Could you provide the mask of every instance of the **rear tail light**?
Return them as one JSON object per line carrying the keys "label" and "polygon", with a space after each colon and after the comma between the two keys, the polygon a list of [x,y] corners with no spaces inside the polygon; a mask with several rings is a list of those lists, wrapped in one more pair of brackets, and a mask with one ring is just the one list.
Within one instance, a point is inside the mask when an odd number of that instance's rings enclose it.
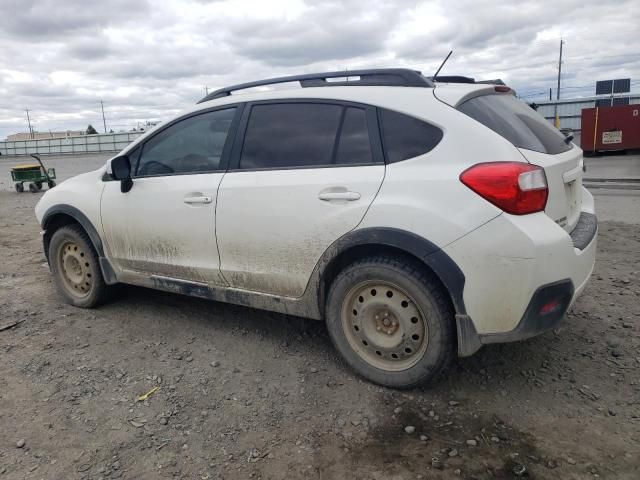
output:
{"label": "rear tail light", "polygon": [[525,163],[513,162],[480,163],[464,171],[460,176],[461,182],[482,197],[504,211],[511,214],[520,215],[543,211],[546,205],[548,194],[546,175],[541,167]]}

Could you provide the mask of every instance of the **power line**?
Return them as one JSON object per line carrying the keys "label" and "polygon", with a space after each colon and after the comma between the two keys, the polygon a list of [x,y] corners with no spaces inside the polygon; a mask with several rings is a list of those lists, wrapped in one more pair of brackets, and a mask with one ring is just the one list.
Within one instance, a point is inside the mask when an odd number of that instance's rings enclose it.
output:
{"label": "power line", "polygon": [[[552,65],[550,61],[545,61],[543,62],[516,65],[505,68],[498,67],[494,68],[496,69],[479,72],[473,72],[473,75],[481,75],[502,72],[508,72],[516,70],[525,69],[529,69],[537,67],[550,66]],[[595,58],[599,58],[601,59],[618,57],[614,55],[609,56],[604,54],[603,56],[593,57],[565,57],[565,59],[573,61],[578,61],[591,59]],[[638,56],[640,60],[640,54],[628,54],[631,55]]]}
{"label": "power line", "polygon": [[[585,34],[581,33],[571,34],[567,34],[563,32],[560,36],[551,37],[530,42],[527,46],[538,46],[547,45],[556,42],[562,38],[563,38],[566,44],[566,39],[574,39],[578,40],[589,39],[595,39],[602,40],[602,33],[589,33]],[[628,30],[618,30],[616,29],[615,33],[621,36],[628,35],[628,34],[632,35],[637,33],[637,30],[632,29]]]}
{"label": "power line", "polygon": [[[570,89],[574,90],[579,89],[577,90],[584,89],[595,89],[595,82],[594,84],[582,85],[571,85],[561,86],[561,90],[565,91]],[[533,91],[525,90],[518,96],[525,97],[540,94],[544,94],[548,93],[547,90],[541,91]],[[640,80],[632,80],[630,85],[635,85],[640,84]]]}
{"label": "power line", "polygon": [[572,57],[570,56],[565,58],[572,60],[574,59],[585,60],[595,59],[608,58],[632,57],[640,57],[640,53],[633,53],[631,54],[626,54],[604,55],[600,55],[592,57],[586,57],[582,56]]}

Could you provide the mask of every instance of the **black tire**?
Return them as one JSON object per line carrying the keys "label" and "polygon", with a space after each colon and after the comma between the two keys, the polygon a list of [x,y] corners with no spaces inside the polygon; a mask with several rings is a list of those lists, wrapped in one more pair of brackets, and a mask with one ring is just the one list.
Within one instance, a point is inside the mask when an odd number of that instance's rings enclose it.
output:
{"label": "black tire", "polygon": [[43,183],[41,182],[35,182],[36,188],[40,191],[42,189]]}
{"label": "black tire", "polygon": [[[361,376],[380,385],[397,388],[407,388],[423,385],[441,375],[455,358],[455,337],[454,313],[447,294],[436,279],[418,265],[403,257],[383,256],[374,256],[357,261],[340,272],[330,287],[326,307],[326,320],[328,331],[335,346],[346,362]],[[379,325],[379,320],[373,320],[374,309],[387,302],[382,293],[375,300],[372,296],[367,302],[374,302],[368,312],[363,305],[362,315],[358,318],[354,307],[352,320],[343,319],[343,315],[350,316],[351,312],[349,303],[353,293],[363,285],[365,289],[376,282],[396,286],[398,293],[393,301],[401,301],[402,307],[407,307],[408,300],[412,309],[422,315],[419,325],[424,325],[426,343],[411,354],[406,362],[414,362],[403,369],[402,365],[389,369],[381,368],[375,358],[369,362],[366,357],[375,357],[367,350],[376,349],[375,354],[381,355],[380,348],[374,341],[380,337],[380,327],[376,326],[377,333],[362,323],[358,329],[357,322],[374,322]],[[406,337],[410,332],[404,327],[406,320],[400,320],[402,313],[400,311],[397,330],[392,333],[402,339],[402,345],[392,348],[403,348],[407,343]],[[369,342],[361,341],[366,347],[360,346],[360,353],[354,345],[353,337],[363,336],[365,330],[372,331],[373,339],[365,337]],[[382,358],[379,362],[393,364],[388,350],[382,353],[389,359]],[[357,331],[348,334],[344,331],[350,324]],[[357,301],[365,301],[360,294]],[[377,295],[372,288],[371,295]],[[407,296],[403,301],[402,292]]]}
{"label": "black tire", "polygon": [[37,193],[39,191],[37,187],[34,183],[29,183],[28,187],[30,192],[35,193]]}
{"label": "black tire", "polygon": [[50,180],[47,182],[49,189],[55,188],[54,187],[56,186],[56,182],[54,180]]}
{"label": "black tire", "polygon": [[24,192],[24,185],[21,183],[17,183],[16,182],[15,187],[16,192],[20,193]]}
{"label": "black tire", "polygon": [[[84,230],[78,225],[68,225],[60,228],[53,233],[49,245],[49,262],[56,287],[67,303],[82,308],[92,308],[104,302],[107,298],[109,288],[106,284],[102,275],[97,254],[90,239]],[[70,269],[68,262],[74,266],[75,261],[65,262],[63,250],[71,247],[71,251],[74,247],[78,247],[73,254],[81,263],[80,267],[81,273],[75,274],[77,272],[65,273]]]}

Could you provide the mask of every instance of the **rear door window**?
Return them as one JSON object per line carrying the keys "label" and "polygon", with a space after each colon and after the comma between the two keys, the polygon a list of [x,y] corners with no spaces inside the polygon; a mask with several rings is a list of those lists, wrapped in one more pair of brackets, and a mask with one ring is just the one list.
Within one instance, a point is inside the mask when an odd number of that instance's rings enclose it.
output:
{"label": "rear door window", "polygon": [[258,104],[253,106],[247,126],[239,167],[241,169],[280,168],[326,166],[332,163],[334,146],[340,123],[343,107],[339,105],[307,103]]}
{"label": "rear door window", "polygon": [[509,94],[490,94],[473,98],[464,102],[458,106],[458,110],[476,120],[508,140],[516,147],[549,154],[557,154],[570,150],[572,144],[565,142],[565,136],[539,114],[523,102]]}
{"label": "rear door window", "polygon": [[443,132],[439,128],[421,120],[410,116],[389,110],[384,109],[380,109],[381,117],[382,134],[387,163],[393,163],[416,157],[426,153],[433,149],[442,140]]}

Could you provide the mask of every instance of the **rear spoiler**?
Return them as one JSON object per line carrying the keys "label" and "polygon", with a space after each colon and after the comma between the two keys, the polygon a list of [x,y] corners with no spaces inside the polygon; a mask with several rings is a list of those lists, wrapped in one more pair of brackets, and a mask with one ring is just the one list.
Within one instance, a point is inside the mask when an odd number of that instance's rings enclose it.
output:
{"label": "rear spoiler", "polygon": [[462,86],[453,85],[445,86],[436,84],[433,92],[435,97],[439,100],[455,108],[462,103],[475,97],[499,93],[500,94],[508,94],[515,95],[515,91],[508,86],[502,85],[479,83],[475,83],[476,88],[469,88],[467,85],[463,90]]}

